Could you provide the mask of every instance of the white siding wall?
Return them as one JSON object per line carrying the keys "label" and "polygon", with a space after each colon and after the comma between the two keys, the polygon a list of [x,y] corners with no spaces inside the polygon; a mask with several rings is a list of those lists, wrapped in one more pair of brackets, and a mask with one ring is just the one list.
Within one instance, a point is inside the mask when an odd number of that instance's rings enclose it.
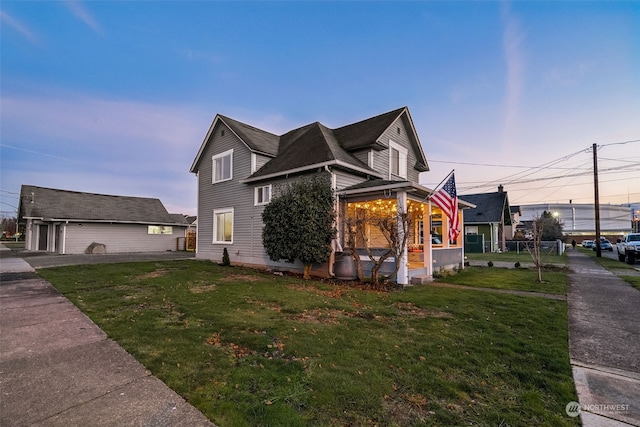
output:
{"label": "white siding wall", "polygon": [[105,244],[107,253],[147,252],[162,251],[175,251],[177,247],[177,238],[184,236],[184,227],[173,226],[173,234],[161,235],[148,235],[148,226],[132,224],[111,224],[89,223],[69,223],[61,226],[59,231],[61,235],[59,240],[60,244],[66,239],[64,250],[66,254],[84,254],[88,246],[93,242]]}
{"label": "white siding wall", "polygon": [[256,171],[266,164],[270,159],[271,161],[271,157],[266,156],[258,154],[255,154],[255,169]]}
{"label": "white siding wall", "polygon": [[[254,190],[257,185],[244,184],[239,181],[251,176],[251,152],[227,127],[222,124],[215,129],[202,156],[198,169],[198,232],[197,257],[221,261],[224,248],[228,251],[231,262],[238,262],[250,264],[265,264],[265,258],[261,242],[261,232],[262,228],[261,215],[264,206],[254,206]],[[233,207],[234,216],[233,243],[213,243],[213,210]],[[212,184],[212,156],[226,151],[233,148],[233,180]],[[266,158],[262,156],[257,156],[258,164],[264,164]],[[220,134],[223,129],[225,135]]]}
{"label": "white siding wall", "polygon": [[364,177],[350,174],[344,171],[335,171],[336,179],[336,189],[339,190],[362,182],[366,180]]}
{"label": "white siding wall", "polygon": [[[386,145],[390,140],[408,149],[407,168],[407,181],[419,183],[419,172],[414,167],[417,161],[415,150],[409,139],[410,129],[406,127],[401,117],[393,123],[381,137],[380,140]],[[374,157],[374,169],[384,172],[385,179],[388,179],[389,173],[389,150],[387,149],[379,152],[375,152]],[[403,178],[393,177],[392,179],[401,180]],[[398,127],[400,131],[398,134]]]}

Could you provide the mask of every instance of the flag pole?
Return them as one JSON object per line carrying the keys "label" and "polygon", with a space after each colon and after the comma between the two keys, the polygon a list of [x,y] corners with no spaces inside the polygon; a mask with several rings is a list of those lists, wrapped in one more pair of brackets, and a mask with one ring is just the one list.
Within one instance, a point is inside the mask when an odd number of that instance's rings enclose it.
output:
{"label": "flag pole", "polygon": [[451,175],[455,172],[455,169],[452,169],[452,170],[436,187],[425,197],[423,201],[426,200],[431,197],[442,184],[448,180]]}

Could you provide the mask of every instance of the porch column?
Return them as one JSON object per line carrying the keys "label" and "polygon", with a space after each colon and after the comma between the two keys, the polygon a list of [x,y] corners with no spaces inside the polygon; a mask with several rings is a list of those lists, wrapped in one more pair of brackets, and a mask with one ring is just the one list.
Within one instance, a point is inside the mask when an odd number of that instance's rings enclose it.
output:
{"label": "porch column", "polygon": [[[408,285],[409,281],[408,251],[408,246],[406,243],[402,249],[402,254],[399,259],[395,259],[398,264],[399,262],[399,267],[397,273],[397,283],[400,285]],[[407,192],[397,192],[397,206],[398,214],[408,212],[407,207]],[[398,220],[399,236],[401,239],[408,230],[401,229],[403,222]]]}
{"label": "porch column", "polygon": [[443,212],[442,215],[442,237],[441,237],[443,248],[449,248],[450,244],[449,238],[449,234],[450,222],[448,217]]}
{"label": "porch column", "polygon": [[[423,233],[427,233],[424,236],[424,243],[423,247],[424,253],[424,266],[426,270],[428,276],[433,277],[433,258],[432,229],[431,225],[432,223],[432,207],[431,200],[429,200],[427,206],[427,213],[426,218],[427,222],[423,228]],[[423,214],[423,222],[425,217]]]}
{"label": "porch column", "polygon": [[461,248],[460,255],[461,253],[460,264],[460,269],[464,269],[465,261],[465,234],[464,217],[463,212],[460,208],[458,211],[460,228],[460,234],[458,238],[458,241]]}

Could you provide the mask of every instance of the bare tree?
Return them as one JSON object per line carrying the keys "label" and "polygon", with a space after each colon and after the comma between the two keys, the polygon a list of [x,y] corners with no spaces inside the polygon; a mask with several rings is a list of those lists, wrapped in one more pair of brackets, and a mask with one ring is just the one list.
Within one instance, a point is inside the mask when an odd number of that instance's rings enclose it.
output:
{"label": "bare tree", "polygon": [[[357,249],[360,248],[365,250],[369,259],[372,263],[371,282],[376,284],[393,276],[397,273],[408,241],[412,222],[410,216],[407,212],[388,210],[359,209],[348,213],[345,219],[345,226],[347,241],[346,245],[350,250],[355,262],[358,279],[364,280],[362,265]],[[393,257],[396,261],[394,270],[386,276],[381,276],[380,271],[386,260]],[[383,236],[386,243],[385,247],[372,247],[372,233]]]}
{"label": "bare tree", "polygon": [[542,242],[545,235],[546,228],[545,225],[549,223],[547,216],[543,214],[542,216],[537,216],[532,223],[532,240],[528,242],[525,247],[532,258],[535,267],[537,271],[537,283],[543,283],[542,274],[542,270],[544,265],[543,256],[548,254],[552,249],[550,249],[548,253],[542,253]]}

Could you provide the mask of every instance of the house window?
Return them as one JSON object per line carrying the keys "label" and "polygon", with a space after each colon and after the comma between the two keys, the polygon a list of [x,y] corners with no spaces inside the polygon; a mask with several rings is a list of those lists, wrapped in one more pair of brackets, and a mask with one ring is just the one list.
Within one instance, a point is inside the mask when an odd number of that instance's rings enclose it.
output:
{"label": "house window", "polygon": [[390,175],[405,178],[407,178],[407,160],[408,150],[390,140],[389,145],[389,167]]}
{"label": "house window", "polygon": [[233,150],[229,150],[227,151],[213,156],[213,161],[212,182],[215,183],[232,179],[233,165]]}
{"label": "house window", "polygon": [[226,209],[214,210],[213,215],[213,243],[233,243],[233,225],[234,209],[232,208]]}
{"label": "house window", "polygon": [[441,244],[443,240],[443,227],[442,220],[432,220],[431,225],[431,232],[432,244]]}
{"label": "house window", "polygon": [[477,235],[478,233],[478,226],[465,226],[465,234],[470,235]]}
{"label": "house window", "polygon": [[159,235],[163,234],[170,235],[172,234],[172,226],[165,226],[149,225],[148,228],[148,234],[152,234]]}
{"label": "house window", "polygon": [[256,187],[255,192],[254,205],[264,205],[269,203],[271,199],[271,185],[265,185],[267,186]]}

